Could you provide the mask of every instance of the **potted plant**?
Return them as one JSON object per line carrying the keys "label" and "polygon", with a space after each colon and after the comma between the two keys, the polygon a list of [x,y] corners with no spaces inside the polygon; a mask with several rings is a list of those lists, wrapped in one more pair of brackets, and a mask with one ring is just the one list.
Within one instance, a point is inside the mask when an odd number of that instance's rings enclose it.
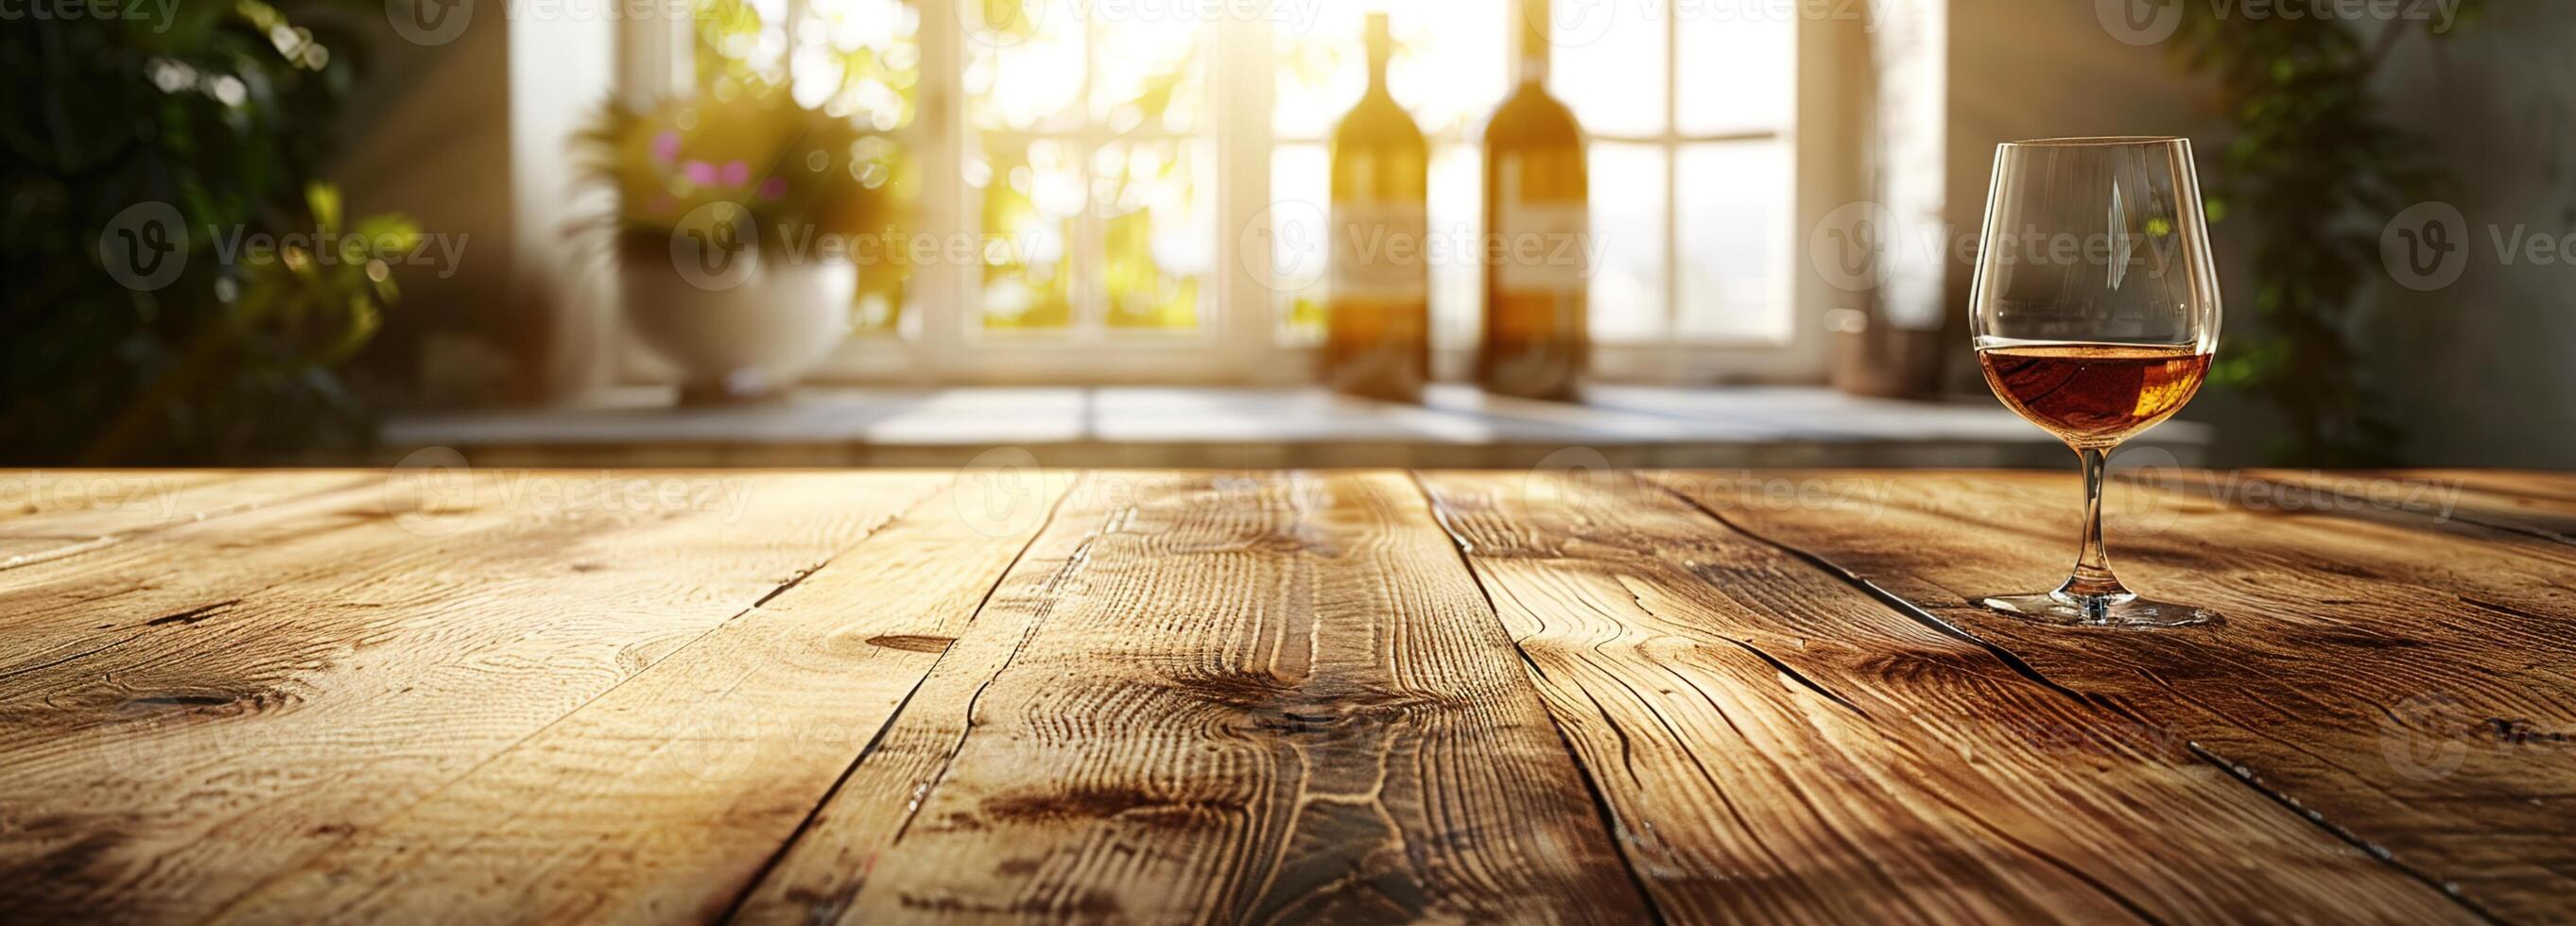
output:
{"label": "potted plant", "polygon": [[727,100],[677,100],[642,110],[611,101],[583,137],[588,177],[613,189],[617,200],[610,228],[628,323],[646,345],[681,369],[683,403],[744,401],[776,395],[820,364],[848,332],[858,272],[851,258],[860,237],[892,228],[888,190],[894,147],[886,138],[861,130],[851,118],[801,106],[780,86],[753,85]]}

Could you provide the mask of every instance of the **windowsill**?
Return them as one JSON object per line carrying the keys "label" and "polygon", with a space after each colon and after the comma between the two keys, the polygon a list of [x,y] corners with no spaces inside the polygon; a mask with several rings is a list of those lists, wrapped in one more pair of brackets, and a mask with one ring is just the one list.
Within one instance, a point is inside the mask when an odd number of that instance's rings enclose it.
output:
{"label": "windowsill", "polygon": [[[997,446],[1023,448],[1048,467],[1528,467],[1568,447],[1591,448],[1610,465],[1668,467],[1839,466],[2064,466],[2067,450],[1990,399],[1908,402],[1856,397],[1816,387],[1683,388],[1603,385],[1582,406],[1490,396],[1465,385],[1441,384],[1420,407],[1341,397],[1316,388],[1112,387],[809,388],[770,404],[674,409],[668,387],[621,387],[565,407],[405,416],[389,421],[383,437],[391,460],[426,446],[455,447],[477,466],[958,466]],[[2198,464],[2209,436],[2206,426],[2170,421],[2132,443],[2166,450],[2180,465]],[[1591,456],[1552,461],[1579,467]]]}

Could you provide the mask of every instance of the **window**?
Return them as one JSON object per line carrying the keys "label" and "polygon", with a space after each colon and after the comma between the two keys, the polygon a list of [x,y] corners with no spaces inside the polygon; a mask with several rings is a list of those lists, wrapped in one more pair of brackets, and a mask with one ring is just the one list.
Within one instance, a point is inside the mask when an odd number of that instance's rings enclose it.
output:
{"label": "window", "polygon": [[[684,63],[696,93],[721,99],[743,79],[789,79],[800,101],[839,108],[888,132],[906,154],[895,188],[914,200],[915,235],[972,236],[980,263],[863,267],[857,336],[829,377],[934,381],[1303,381],[1321,326],[1327,136],[1361,89],[1363,0],[701,0]],[[1655,379],[1708,368],[1688,358],[1777,354],[1814,328],[1788,270],[1797,184],[1798,5],[1764,0],[1557,0],[1550,86],[1588,130],[1597,254],[1591,302],[1599,371],[1613,378]],[[1434,145],[1430,215],[1434,235],[1460,242],[1434,270],[1435,345],[1448,372],[1460,371],[1480,326],[1482,272],[1464,257],[1481,223],[1476,127],[1511,86],[1512,5],[1504,0],[1408,0],[1389,4],[1399,53],[1389,81]],[[1821,352],[1808,345],[1784,368],[1818,376]]]}

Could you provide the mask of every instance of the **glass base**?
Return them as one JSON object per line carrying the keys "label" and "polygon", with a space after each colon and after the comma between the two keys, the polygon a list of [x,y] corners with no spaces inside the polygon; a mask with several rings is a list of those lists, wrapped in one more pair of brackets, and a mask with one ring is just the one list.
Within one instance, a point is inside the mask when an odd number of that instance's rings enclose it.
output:
{"label": "glass base", "polygon": [[2181,604],[2143,599],[2133,594],[2085,596],[2059,591],[1983,598],[1981,604],[1992,610],[2035,622],[2063,625],[2117,627],[2172,627],[2223,624],[2223,618],[2216,612]]}

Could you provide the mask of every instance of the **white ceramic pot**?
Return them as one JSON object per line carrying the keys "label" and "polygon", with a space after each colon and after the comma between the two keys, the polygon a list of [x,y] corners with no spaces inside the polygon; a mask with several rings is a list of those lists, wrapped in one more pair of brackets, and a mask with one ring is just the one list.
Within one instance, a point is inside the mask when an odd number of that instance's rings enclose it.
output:
{"label": "white ceramic pot", "polygon": [[627,320],[646,345],[682,370],[684,402],[740,401],[773,395],[791,386],[822,363],[849,334],[857,268],[846,262],[792,261],[746,248],[734,262],[696,263],[694,252],[672,255],[669,261],[650,251],[629,250],[620,264]]}

